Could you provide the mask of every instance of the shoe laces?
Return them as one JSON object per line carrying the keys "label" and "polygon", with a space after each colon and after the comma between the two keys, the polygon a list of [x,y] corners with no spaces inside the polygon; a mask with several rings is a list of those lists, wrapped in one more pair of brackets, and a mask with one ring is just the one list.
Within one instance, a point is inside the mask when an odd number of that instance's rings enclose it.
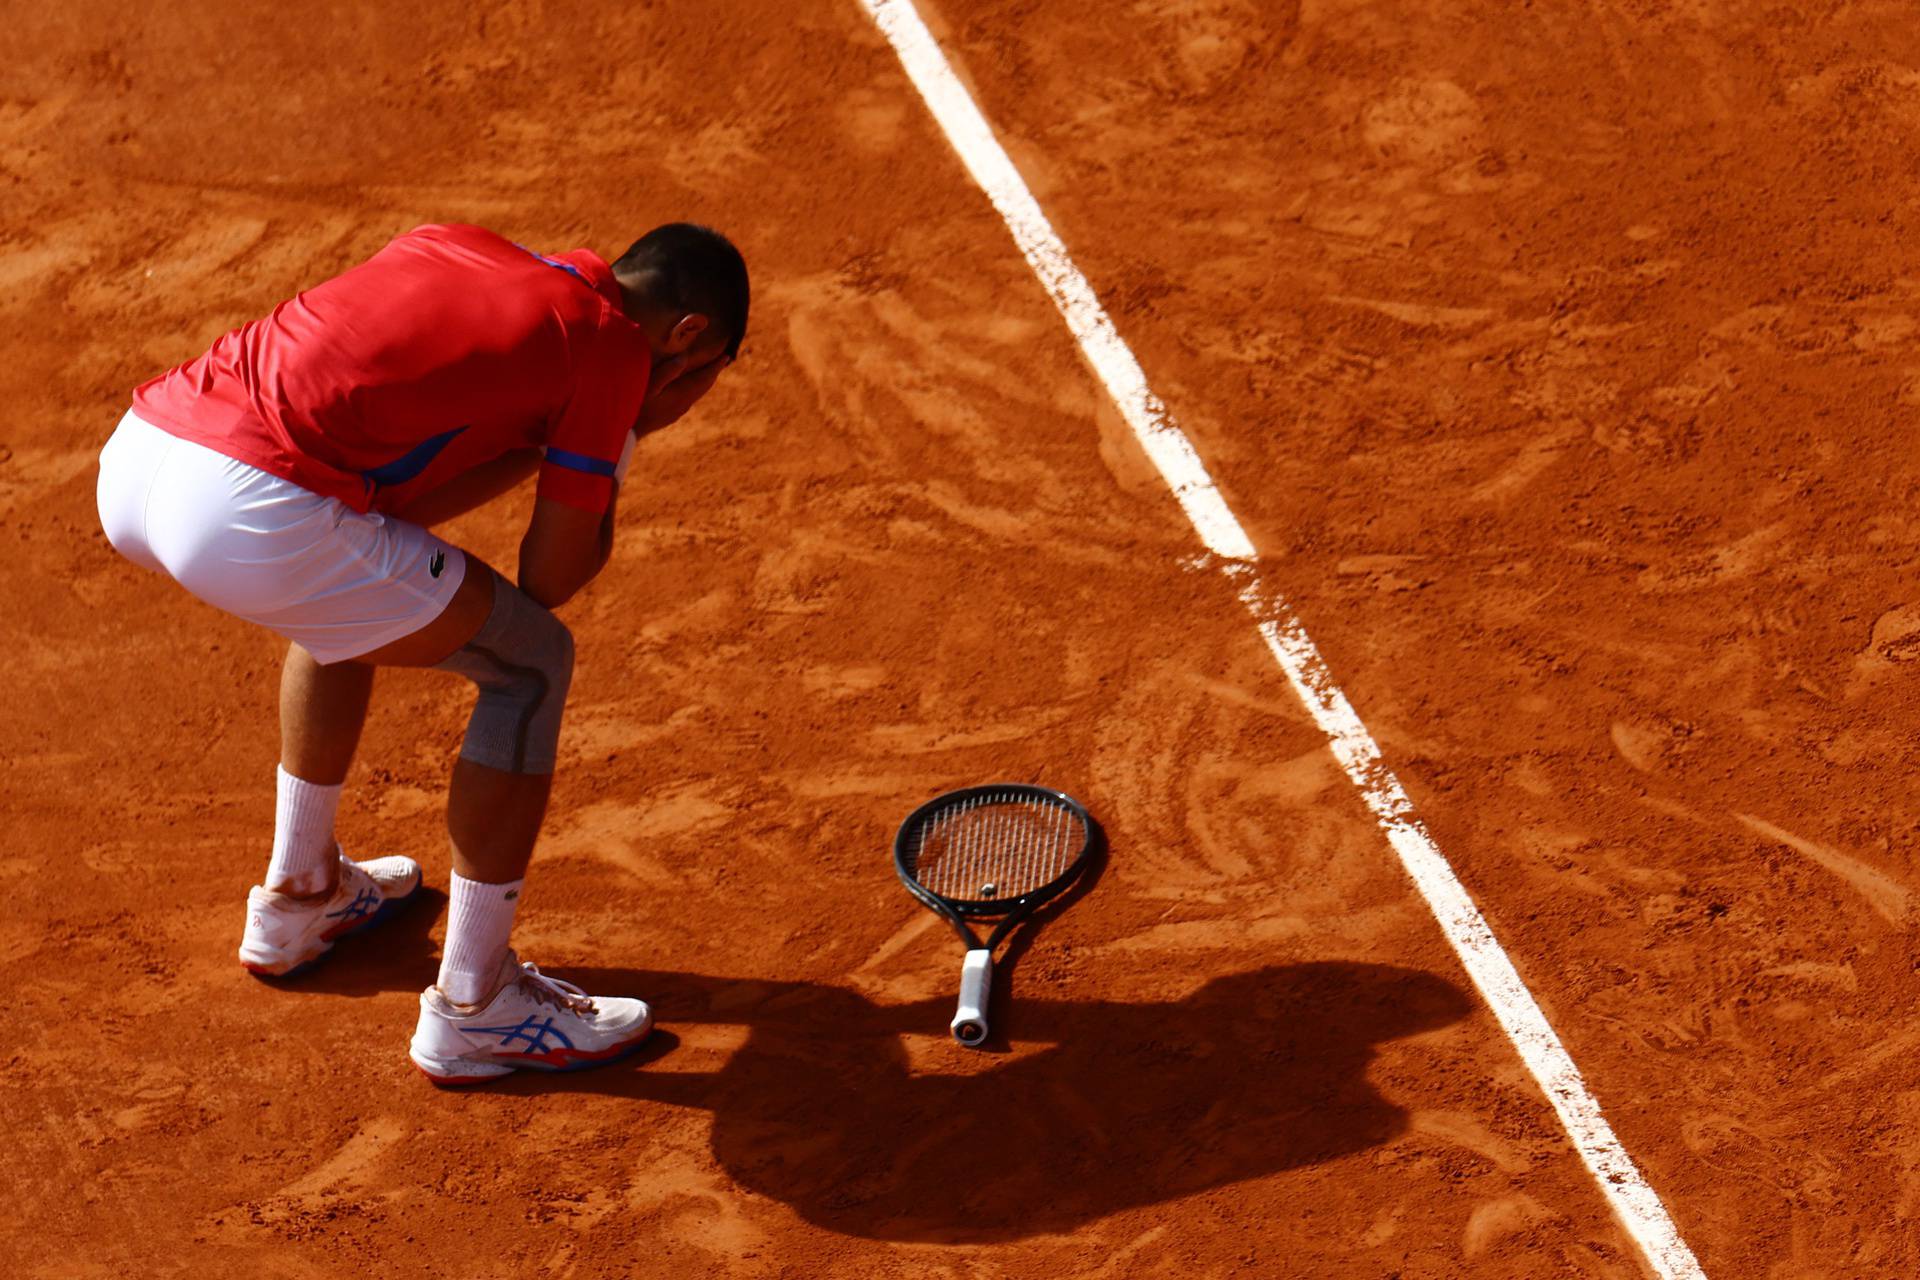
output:
{"label": "shoe laces", "polygon": [[583,989],[574,984],[542,973],[533,962],[522,962],[519,982],[533,1000],[564,1008],[572,1012],[588,1015],[595,1013],[595,1004]]}

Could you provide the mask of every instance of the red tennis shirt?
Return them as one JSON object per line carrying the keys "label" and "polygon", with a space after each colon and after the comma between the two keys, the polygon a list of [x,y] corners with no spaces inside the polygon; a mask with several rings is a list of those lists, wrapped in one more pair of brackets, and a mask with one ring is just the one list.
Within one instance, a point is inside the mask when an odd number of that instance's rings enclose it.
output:
{"label": "red tennis shirt", "polygon": [[605,260],[585,250],[545,257],[474,226],[429,225],[397,237],[367,262],[297,295],[266,316],[222,336],[207,353],[137,388],[134,411],[155,426],[361,510],[395,511],[450,478],[518,447],[545,446],[538,494],[596,513],[607,509],[616,464],[645,394],[652,358],[646,338],[621,310],[619,289]]}

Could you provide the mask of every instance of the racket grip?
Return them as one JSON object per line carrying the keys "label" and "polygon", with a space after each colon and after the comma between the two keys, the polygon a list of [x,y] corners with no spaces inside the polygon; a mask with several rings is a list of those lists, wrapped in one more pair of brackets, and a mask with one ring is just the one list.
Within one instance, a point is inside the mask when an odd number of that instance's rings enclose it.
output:
{"label": "racket grip", "polygon": [[968,950],[963,966],[958,1007],[949,1028],[957,1041],[968,1047],[977,1047],[986,1039],[989,1028],[987,1012],[992,969],[991,951],[982,948]]}

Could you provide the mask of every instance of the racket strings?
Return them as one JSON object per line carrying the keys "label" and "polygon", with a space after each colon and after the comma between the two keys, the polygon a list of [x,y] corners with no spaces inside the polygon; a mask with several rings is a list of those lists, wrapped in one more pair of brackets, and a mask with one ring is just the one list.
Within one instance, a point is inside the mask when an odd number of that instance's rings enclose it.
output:
{"label": "racket strings", "polygon": [[1079,816],[1064,807],[1012,792],[992,792],[968,798],[925,819],[913,836],[911,873],[922,886],[943,897],[966,901],[1012,900],[1052,882],[1068,869],[1084,843],[1085,833]]}

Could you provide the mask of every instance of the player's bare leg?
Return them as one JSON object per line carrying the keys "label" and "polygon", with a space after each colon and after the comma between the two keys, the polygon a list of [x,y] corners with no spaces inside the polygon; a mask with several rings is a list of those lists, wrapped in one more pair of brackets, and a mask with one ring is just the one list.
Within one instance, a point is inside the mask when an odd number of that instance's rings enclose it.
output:
{"label": "player's bare leg", "polygon": [[[300,646],[292,645],[283,666],[280,702],[282,747],[280,764],[284,773],[312,787],[339,787],[346,778],[364,725],[376,668],[367,659],[322,665]],[[455,762],[449,796],[448,821],[455,870],[465,878],[498,884],[523,878],[546,812],[552,774],[514,774],[462,759]],[[304,883],[283,881],[270,873],[267,888],[295,897],[331,892],[330,882],[311,889]]]}
{"label": "player's bare leg", "polygon": [[553,774],[513,774],[461,759],[455,762],[449,796],[448,823],[455,872],[468,879],[485,883],[502,883],[520,880],[526,871],[547,807]]}
{"label": "player's bare leg", "polygon": [[[328,821],[323,831],[307,833],[306,867],[269,874],[267,888],[293,898],[330,896],[338,865],[332,851],[331,803],[349,770],[364,724],[377,665],[434,667],[471,641],[493,609],[496,579],[491,569],[469,557],[459,590],[439,617],[415,633],[354,660],[322,665],[298,644],[289,647],[281,682],[282,788],[303,799],[326,792]],[[512,773],[463,758],[456,762],[449,794],[448,824],[456,876],[478,885],[512,885],[524,876],[546,812],[552,773]],[[284,813],[276,849],[290,838]]]}
{"label": "player's bare leg", "polygon": [[492,572],[471,558],[461,584],[446,608],[421,630],[356,660],[323,665],[299,644],[290,645],[283,667],[280,694],[281,751],[274,851],[264,886],[270,891],[298,900],[330,897],[339,874],[332,826],[339,797],[363,729],[377,665],[430,665],[462,646],[478,630],[492,604]]}
{"label": "player's bare leg", "polygon": [[316,785],[334,786],[344,782],[363,729],[376,669],[360,661],[347,661],[324,666],[298,644],[292,644],[284,661],[280,688],[281,768]]}

